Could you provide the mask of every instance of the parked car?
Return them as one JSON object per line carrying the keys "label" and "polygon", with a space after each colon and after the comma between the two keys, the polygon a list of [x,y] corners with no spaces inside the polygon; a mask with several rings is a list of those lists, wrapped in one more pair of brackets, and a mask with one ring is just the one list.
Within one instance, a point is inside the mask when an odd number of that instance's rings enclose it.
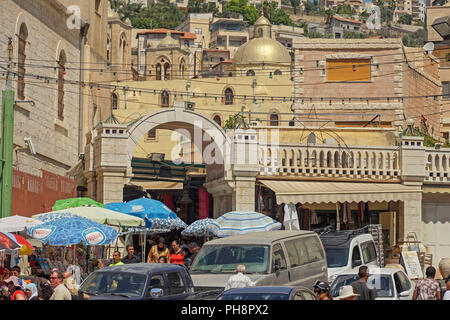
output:
{"label": "parked car", "polygon": [[313,291],[309,289],[304,287],[282,286],[256,286],[254,287],[250,287],[235,289],[231,289],[226,291],[217,297],[217,300],[317,300],[316,296]]}
{"label": "parked car", "polygon": [[136,263],[102,268],[91,273],[81,284],[79,290],[89,295],[91,300],[122,300],[126,299],[133,300],[164,299],[185,299],[189,296],[194,295],[193,283],[187,269],[183,266],[173,264],[143,263]]}
{"label": "parked car", "polygon": [[311,231],[284,231],[277,231],[259,232],[213,240],[205,243],[195,258],[190,268],[190,273],[196,290],[206,290],[216,288],[224,288],[230,276],[234,274],[237,265],[241,264],[245,265],[247,273],[251,280],[256,282],[256,286],[277,285],[312,287],[317,280],[327,281],[327,266],[324,249],[318,235]]}
{"label": "parked car", "polygon": [[[377,300],[412,300],[415,284],[407,275],[403,270],[392,268],[387,268],[369,267],[369,277],[367,283],[376,288],[377,294]],[[330,291],[334,298],[339,295],[340,288],[345,285],[349,285],[353,282],[359,280],[358,270],[350,270],[337,275],[336,279],[332,282]]]}
{"label": "parked car", "polygon": [[326,252],[328,271],[328,282],[331,283],[336,278],[337,274],[340,274],[349,270],[356,270],[360,265],[373,266],[379,266],[378,264],[377,253],[374,240],[371,234],[365,233],[356,230],[332,231],[319,235]]}

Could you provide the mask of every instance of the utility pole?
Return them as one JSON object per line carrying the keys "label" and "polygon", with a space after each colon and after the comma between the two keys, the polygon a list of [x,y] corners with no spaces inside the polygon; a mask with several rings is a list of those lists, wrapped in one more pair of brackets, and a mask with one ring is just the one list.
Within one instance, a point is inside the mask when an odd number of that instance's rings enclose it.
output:
{"label": "utility pole", "polygon": [[6,217],[11,215],[12,189],[12,166],[13,146],[14,124],[14,112],[13,108],[14,104],[14,92],[12,88],[10,77],[13,52],[12,38],[9,38],[8,43],[8,68],[6,74],[6,89],[2,93],[2,122],[1,126],[2,132],[0,148],[0,158],[1,162],[0,169],[0,177],[1,181],[0,188],[0,217]]}

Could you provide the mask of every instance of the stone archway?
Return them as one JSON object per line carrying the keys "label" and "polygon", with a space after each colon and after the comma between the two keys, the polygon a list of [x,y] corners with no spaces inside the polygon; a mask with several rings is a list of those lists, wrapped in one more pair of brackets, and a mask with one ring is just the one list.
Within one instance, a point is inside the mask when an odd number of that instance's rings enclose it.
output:
{"label": "stone archway", "polygon": [[[217,152],[213,152],[217,157],[207,159],[204,157],[207,173],[205,186],[214,198],[214,213],[216,217],[227,211],[236,210],[254,210],[254,199],[255,177],[259,170],[257,164],[248,162],[242,152],[238,152],[239,148],[251,141],[254,146],[257,142],[256,133],[227,134],[214,120],[198,112],[184,108],[184,103],[179,106],[164,109],[142,117],[129,124],[102,124],[87,135],[87,143],[85,149],[85,169],[84,174],[87,180],[88,196],[104,203],[123,202],[123,186],[131,180],[132,176],[131,163],[135,148],[142,137],[151,130],[157,128],[164,129],[175,124],[177,127],[190,126],[193,131],[200,129],[200,137],[193,136],[193,143],[199,150],[206,151],[212,144]],[[231,163],[237,159],[245,159],[237,165]],[[249,152],[249,154],[256,154],[256,152]]]}

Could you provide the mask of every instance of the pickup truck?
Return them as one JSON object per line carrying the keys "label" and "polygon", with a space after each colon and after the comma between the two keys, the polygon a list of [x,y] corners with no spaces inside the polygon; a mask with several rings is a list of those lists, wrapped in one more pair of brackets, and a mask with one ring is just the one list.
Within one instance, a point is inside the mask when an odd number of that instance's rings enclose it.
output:
{"label": "pickup truck", "polygon": [[83,282],[80,286],[79,291],[89,296],[89,300],[158,300],[213,299],[222,293],[216,290],[205,292],[195,293],[192,280],[187,270],[183,265],[151,263],[134,263],[102,268],[91,273]]}

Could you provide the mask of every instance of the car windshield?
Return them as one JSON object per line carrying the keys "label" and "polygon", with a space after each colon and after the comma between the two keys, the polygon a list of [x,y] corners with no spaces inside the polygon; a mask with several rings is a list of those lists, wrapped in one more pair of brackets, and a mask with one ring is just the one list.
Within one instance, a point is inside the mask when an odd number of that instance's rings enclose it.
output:
{"label": "car windshield", "polygon": [[327,248],[325,247],[327,262],[328,268],[343,267],[347,265],[348,261],[348,248]]}
{"label": "car windshield", "polygon": [[217,299],[220,300],[289,300],[289,295],[287,294],[278,294],[256,293],[249,293],[247,294],[224,294]]}
{"label": "car windshield", "polygon": [[201,247],[202,248],[195,258],[195,259],[190,270],[191,273],[234,273],[236,268],[240,264],[245,265],[247,273],[267,273],[268,268],[269,246],[251,245],[238,245],[234,246],[216,245],[209,245]]}
{"label": "car windshield", "polygon": [[80,290],[88,294],[97,295],[115,295],[127,297],[138,297],[142,296],[144,290],[146,279],[145,275],[129,273],[109,272],[93,272],[83,282],[80,287]]}
{"label": "car windshield", "polygon": [[[390,275],[374,274],[369,276],[367,283],[376,288],[377,297],[380,298],[394,297],[394,290],[392,281]],[[339,275],[332,284],[331,289],[331,293],[334,297],[339,296],[339,291],[341,287],[345,285],[349,285],[353,282],[359,279],[359,275]]]}

